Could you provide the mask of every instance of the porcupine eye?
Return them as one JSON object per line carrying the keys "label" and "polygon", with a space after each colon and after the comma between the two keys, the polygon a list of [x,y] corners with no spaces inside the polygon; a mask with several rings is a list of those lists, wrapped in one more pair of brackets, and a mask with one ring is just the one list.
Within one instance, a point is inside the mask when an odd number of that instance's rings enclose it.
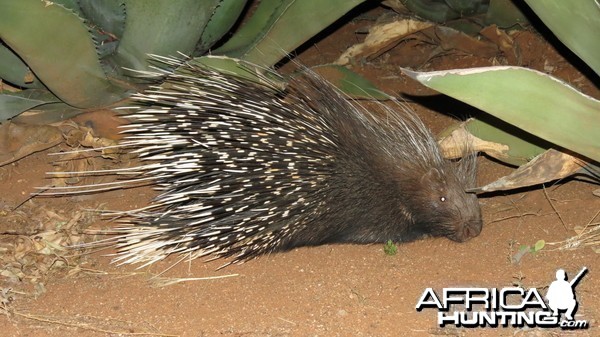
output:
{"label": "porcupine eye", "polygon": [[447,206],[447,203],[450,201],[447,196],[446,189],[442,187],[438,186],[438,187],[433,189],[431,192],[430,197],[431,195],[430,207],[437,212],[443,211]]}

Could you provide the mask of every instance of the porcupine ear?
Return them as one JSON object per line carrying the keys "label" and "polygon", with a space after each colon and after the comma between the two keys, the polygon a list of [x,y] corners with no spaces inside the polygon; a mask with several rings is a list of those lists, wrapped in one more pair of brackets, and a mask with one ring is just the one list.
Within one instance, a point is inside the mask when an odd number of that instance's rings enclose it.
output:
{"label": "porcupine ear", "polygon": [[444,179],[443,174],[436,168],[430,168],[421,178],[421,183],[427,183],[433,181],[440,181]]}

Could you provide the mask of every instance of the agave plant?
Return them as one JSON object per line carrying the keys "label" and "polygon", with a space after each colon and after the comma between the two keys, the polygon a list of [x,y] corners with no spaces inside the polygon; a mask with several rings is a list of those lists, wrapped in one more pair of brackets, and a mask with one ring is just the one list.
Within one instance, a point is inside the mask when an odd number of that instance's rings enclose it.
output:
{"label": "agave plant", "polygon": [[194,57],[202,56],[212,49],[211,54],[231,56],[268,67],[274,64],[290,52],[364,0],[334,0],[325,2],[314,0],[263,0],[253,11],[253,15],[231,36],[227,36],[247,5],[245,0],[183,0],[175,2],[163,0],[110,0],[104,1],[82,0],[59,0],[51,1],[29,0],[0,0],[0,80],[19,90],[4,91],[0,92],[0,121],[11,119],[25,111],[30,113],[19,118],[43,124],[73,116],[83,111],[112,106],[148,84],[136,77],[136,71],[148,70],[151,66],[150,55],[174,56],[178,54]]}
{"label": "agave plant", "polygon": [[[522,166],[510,175],[479,189],[483,192],[510,189],[539,184],[577,174],[584,174],[599,180],[600,144],[600,101],[578,91],[565,82],[544,73],[521,67],[489,67],[485,68],[461,69],[420,73],[405,70],[405,73],[427,86],[478,108],[518,128],[510,132],[484,120],[471,120],[455,128],[446,140],[451,145],[468,140],[477,149],[505,162]],[[526,0],[533,10],[564,44],[590,66],[596,76],[600,75],[600,43],[596,35],[600,28],[600,6],[593,0],[571,2]]]}

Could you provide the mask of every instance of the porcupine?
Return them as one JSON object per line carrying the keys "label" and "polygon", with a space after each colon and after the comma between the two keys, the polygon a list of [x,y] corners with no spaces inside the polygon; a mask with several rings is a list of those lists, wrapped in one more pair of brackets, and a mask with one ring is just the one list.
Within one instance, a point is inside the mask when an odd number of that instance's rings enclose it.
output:
{"label": "porcupine", "polygon": [[212,70],[197,64],[164,58],[162,62],[182,65],[175,71],[164,71],[164,84],[133,96],[139,104],[129,117],[133,120],[126,128],[123,146],[138,154],[143,164],[135,169],[142,179],[151,179],[161,192],[147,207],[127,212],[128,224],[117,229],[118,262],[150,264],[176,252],[190,256],[234,257],[230,263],[243,261],[263,253],[287,250],[294,247],[338,243],[408,242],[428,236],[445,237],[458,243],[479,235],[482,225],[480,208],[475,195],[464,191],[475,184],[475,159],[464,159],[457,163],[444,159],[432,134],[414,114],[396,102],[397,110],[378,103],[379,116],[353,103],[319,75],[305,69],[304,75],[294,78],[283,90],[264,76],[260,82]]}

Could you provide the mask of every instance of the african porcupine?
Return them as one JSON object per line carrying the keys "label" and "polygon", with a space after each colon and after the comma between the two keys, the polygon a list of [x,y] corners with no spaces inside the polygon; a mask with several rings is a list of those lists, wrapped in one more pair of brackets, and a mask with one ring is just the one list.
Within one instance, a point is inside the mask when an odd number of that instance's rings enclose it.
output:
{"label": "african porcupine", "polygon": [[[474,159],[453,163],[442,158],[436,140],[418,118],[404,108],[396,112],[378,103],[381,116],[354,105],[322,78],[310,71],[291,81],[285,89],[278,89],[273,82],[259,82],[217,72],[185,61],[175,72],[167,72],[164,84],[134,96],[139,105],[131,116],[133,123],[127,126],[127,135],[122,144],[138,154],[144,163],[135,169],[139,179],[152,179],[162,192],[148,207],[127,212],[130,223],[116,230],[122,234],[116,238],[120,256],[115,259],[124,263],[152,263],[172,253],[188,253],[193,257],[209,255],[216,257],[234,256],[234,263],[259,254],[300,246],[340,242],[356,243],[405,242],[428,236],[443,236],[460,243],[479,234],[483,223],[476,195],[465,193],[465,189],[475,185]],[[177,60],[163,59],[173,64]]]}

